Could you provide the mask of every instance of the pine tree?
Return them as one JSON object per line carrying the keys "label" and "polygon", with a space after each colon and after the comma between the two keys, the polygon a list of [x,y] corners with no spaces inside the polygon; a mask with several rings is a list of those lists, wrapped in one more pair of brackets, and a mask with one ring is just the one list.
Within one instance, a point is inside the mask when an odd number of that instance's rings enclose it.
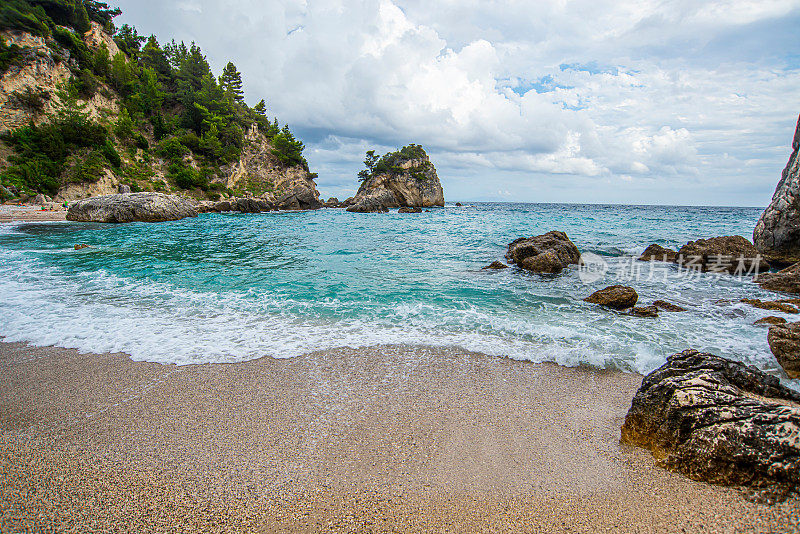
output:
{"label": "pine tree", "polygon": [[224,90],[235,102],[240,103],[244,102],[243,82],[240,74],[232,62],[228,62],[224,69],[219,79],[220,85]]}
{"label": "pine tree", "polygon": [[266,106],[265,102],[262,98],[254,107],[253,110],[257,115],[264,117],[266,116],[267,109]]}

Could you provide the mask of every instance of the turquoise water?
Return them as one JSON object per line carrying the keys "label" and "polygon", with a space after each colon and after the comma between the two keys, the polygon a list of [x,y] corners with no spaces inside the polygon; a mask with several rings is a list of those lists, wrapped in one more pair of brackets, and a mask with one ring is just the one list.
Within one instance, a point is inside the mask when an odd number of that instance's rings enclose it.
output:
{"label": "turquoise water", "polygon": [[[773,370],[777,367],[766,343],[766,330],[751,324],[768,313],[738,303],[718,304],[718,300],[768,296],[748,280],[716,275],[680,276],[676,267],[631,261],[651,242],[677,247],[693,238],[738,234],[750,237],[761,210],[754,208],[696,208],[570,205],[478,204],[434,210],[420,215],[352,214],[339,209],[310,212],[253,214],[206,214],[197,218],[161,224],[106,225],[66,223],[4,225],[0,233],[0,334],[7,340],[77,348],[83,351],[130,353],[134,359],[167,363],[232,362],[263,356],[290,357],[325,348],[401,343],[459,347],[498,356],[575,365],[582,363],[646,372],[662,364],[668,354],[690,347],[707,350]],[[507,244],[515,238],[543,233],[552,229],[564,230],[582,251],[600,255],[610,264],[606,275],[587,286],[574,268],[554,277],[531,274],[517,270],[481,271],[482,266],[503,257]],[[642,270],[639,280],[621,281],[638,289],[643,304],[662,297],[690,309],[651,320],[627,317],[584,303],[581,298],[626,276],[635,262]],[[77,243],[88,243],[92,248],[74,251]]]}

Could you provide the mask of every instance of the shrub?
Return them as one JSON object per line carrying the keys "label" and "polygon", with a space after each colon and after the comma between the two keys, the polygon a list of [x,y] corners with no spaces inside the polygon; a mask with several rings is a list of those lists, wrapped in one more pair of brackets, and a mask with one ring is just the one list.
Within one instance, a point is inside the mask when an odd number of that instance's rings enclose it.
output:
{"label": "shrub", "polygon": [[22,67],[24,64],[25,53],[23,48],[15,44],[7,45],[2,37],[0,37],[0,75],[4,74],[7,70],[13,66]]}
{"label": "shrub", "polygon": [[19,109],[27,109],[39,112],[43,110],[45,103],[49,100],[51,96],[49,92],[39,89],[34,89],[30,87],[26,87],[25,91],[17,91],[11,94],[9,101],[13,106]]}
{"label": "shrub", "polygon": [[188,149],[176,138],[172,137],[164,140],[159,144],[157,151],[158,155],[172,162],[180,161],[188,153]]}

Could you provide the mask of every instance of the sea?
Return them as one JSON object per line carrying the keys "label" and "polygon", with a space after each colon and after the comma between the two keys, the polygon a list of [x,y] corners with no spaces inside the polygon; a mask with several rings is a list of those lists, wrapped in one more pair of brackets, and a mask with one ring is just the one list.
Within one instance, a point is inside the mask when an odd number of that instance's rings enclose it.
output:
{"label": "sea", "polygon": [[[124,352],[134,359],[179,365],[216,362],[236,362],[262,357],[289,358],[324,349],[389,345],[455,347],[499,357],[572,366],[585,365],[647,374],[663,364],[669,354],[691,348],[738,360],[778,375],[778,366],[767,345],[767,329],[752,323],[766,315],[793,316],[757,309],[738,301],[743,298],[775,298],[752,283],[752,275],[702,273],[659,262],[639,262],[635,259],[651,242],[675,249],[690,240],[725,235],[749,237],[763,208],[474,203],[436,208],[422,214],[354,214],[341,209],[255,214],[222,213],[157,224],[26,223],[0,225],[0,335],[3,341],[72,348],[91,353]],[[481,268],[503,257],[511,240],[562,230],[592,262],[592,269],[572,267],[557,275],[539,275],[517,269],[485,270]],[[644,306],[659,298],[687,308],[683,313],[662,312],[658,318],[635,318],[583,302],[590,293],[614,283],[634,286]]]}

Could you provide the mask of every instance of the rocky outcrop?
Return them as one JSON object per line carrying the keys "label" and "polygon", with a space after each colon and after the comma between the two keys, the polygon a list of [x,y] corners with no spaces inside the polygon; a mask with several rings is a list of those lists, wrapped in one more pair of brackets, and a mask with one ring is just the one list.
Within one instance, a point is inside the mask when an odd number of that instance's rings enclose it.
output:
{"label": "rocky outcrop", "polygon": [[666,364],[646,376],[632,403],[621,431],[621,442],[650,449],[660,465],[683,473],[694,479],[718,484],[748,486],[752,496],[772,500],[783,500],[800,485],[800,394],[781,385],[777,377],[768,375],[752,367],[709,354],[688,350],[669,357]]}
{"label": "rocky outcrop", "polygon": [[747,304],[756,308],[773,311],[779,311],[784,313],[795,314],[799,313],[799,311],[796,307],[786,303],[774,301],[763,301],[759,299],[741,299],[740,302]]}
{"label": "rocky outcrop", "polygon": [[67,220],[81,222],[119,223],[136,222],[159,222],[177,220],[198,215],[194,203],[180,197],[156,193],[134,193],[109,195],[77,201],[70,206],[67,215]]}
{"label": "rocky outcrop", "polygon": [[605,288],[596,292],[583,300],[586,302],[596,304],[618,310],[623,310],[631,308],[635,306],[638,300],[638,293],[632,288],[627,286],[617,285],[613,285]]}
{"label": "rocky outcrop", "polygon": [[640,261],[653,261],[676,262],[678,253],[675,251],[661,246],[657,244],[652,244],[646,248],[642,255],[637,259]]}
{"label": "rocky outcrop", "polygon": [[421,213],[423,212],[422,208],[416,207],[407,207],[405,206],[398,209],[398,213],[402,214],[406,214]]}
{"label": "rocky outcrop", "polygon": [[245,135],[245,145],[238,161],[221,169],[221,180],[226,188],[264,191],[258,196],[278,209],[292,210],[319,209],[322,205],[314,180],[314,176],[301,166],[286,166],[272,152],[273,148],[269,140],[254,125]]}
{"label": "rocky outcrop", "polygon": [[632,316],[636,317],[647,318],[657,318],[659,310],[656,306],[653,305],[649,306],[645,306],[641,307],[635,306],[630,309],[628,313]]}
{"label": "rocky outcrop", "polygon": [[419,145],[412,145],[397,152],[388,154],[382,157],[377,168],[365,176],[355,196],[347,201],[351,204],[347,209],[352,212],[384,212],[391,208],[444,206],[443,190],[435,168],[425,151]]}
{"label": "rocky outcrop", "polygon": [[539,273],[559,273],[569,265],[580,263],[580,253],[577,247],[564,232],[556,231],[551,231],[545,234],[528,238],[520,238],[509,244],[506,258],[512,263],[523,269]]}
{"label": "rocky outcrop", "polygon": [[688,310],[683,307],[674,304],[663,300],[657,300],[652,303],[657,309],[662,310],[668,312],[684,312]]}
{"label": "rocky outcrop", "polygon": [[495,261],[490,264],[482,268],[484,270],[500,270],[510,268],[506,265],[499,261]]}
{"label": "rocky outcrop", "polygon": [[335,197],[330,197],[328,200],[323,203],[323,207],[328,208],[337,208],[344,207],[340,201]]}
{"label": "rocky outcrop", "polygon": [[769,316],[758,320],[753,323],[756,326],[764,326],[766,325],[771,326],[778,325],[782,325],[787,323],[786,319],[774,316]]}
{"label": "rocky outcrop", "polygon": [[770,203],[758,221],[753,236],[754,242],[759,251],[771,262],[778,266],[789,265],[800,261],[800,161],[797,154],[800,149],[800,120],[799,118],[792,143],[792,152]]}
{"label": "rocky outcrop", "polygon": [[789,293],[800,293],[800,262],[775,273],[764,273],[760,274],[756,277],[755,282],[760,285],[762,289],[773,291]]}
{"label": "rocky outcrop", "polygon": [[706,271],[744,274],[761,272],[769,269],[769,265],[752,243],[742,236],[723,236],[700,240],[687,242],[678,252],[677,262],[688,268],[698,268]]}
{"label": "rocky outcrop", "polygon": [[776,359],[790,378],[796,379],[800,378],[800,322],[793,323],[777,324],[769,328],[768,341],[770,348]]}

